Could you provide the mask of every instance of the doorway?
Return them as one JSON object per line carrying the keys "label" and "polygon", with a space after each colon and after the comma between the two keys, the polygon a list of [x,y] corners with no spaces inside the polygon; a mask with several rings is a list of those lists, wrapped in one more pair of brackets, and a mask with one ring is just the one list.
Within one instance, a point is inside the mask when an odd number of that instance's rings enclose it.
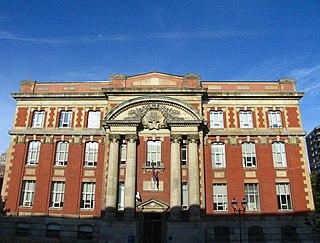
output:
{"label": "doorway", "polygon": [[142,223],[143,239],[143,243],[162,243],[164,238],[163,235],[163,226],[162,228],[163,223],[162,218],[162,214],[160,213],[144,213],[143,216]]}

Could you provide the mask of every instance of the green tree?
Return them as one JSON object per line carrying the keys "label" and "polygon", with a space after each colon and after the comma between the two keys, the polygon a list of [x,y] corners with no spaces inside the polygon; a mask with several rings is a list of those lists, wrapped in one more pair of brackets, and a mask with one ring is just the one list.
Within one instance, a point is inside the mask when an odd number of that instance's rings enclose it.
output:
{"label": "green tree", "polygon": [[313,193],[314,202],[315,206],[315,212],[314,217],[310,217],[306,218],[306,222],[308,225],[312,225],[315,231],[320,232],[320,174],[316,173],[312,173],[310,176],[312,189]]}

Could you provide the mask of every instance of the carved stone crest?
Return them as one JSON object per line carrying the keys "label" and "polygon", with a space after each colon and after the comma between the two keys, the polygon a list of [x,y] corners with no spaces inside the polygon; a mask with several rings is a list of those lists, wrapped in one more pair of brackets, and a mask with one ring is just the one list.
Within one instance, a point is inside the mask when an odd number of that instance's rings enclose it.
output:
{"label": "carved stone crest", "polygon": [[167,121],[170,120],[170,121],[175,120],[173,121],[180,120],[184,120],[184,119],[180,117],[180,113],[179,111],[162,104],[156,103],[152,103],[150,104],[144,105],[140,107],[133,109],[128,112],[128,116],[125,120],[140,120],[144,128],[151,130],[155,129],[158,130],[162,128],[166,128],[167,126]]}
{"label": "carved stone crest", "polygon": [[146,128],[150,130],[156,129],[157,130],[164,128],[167,126],[166,123],[166,119],[160,111],[155,109],[150,109],[142,119],[142,125]]}

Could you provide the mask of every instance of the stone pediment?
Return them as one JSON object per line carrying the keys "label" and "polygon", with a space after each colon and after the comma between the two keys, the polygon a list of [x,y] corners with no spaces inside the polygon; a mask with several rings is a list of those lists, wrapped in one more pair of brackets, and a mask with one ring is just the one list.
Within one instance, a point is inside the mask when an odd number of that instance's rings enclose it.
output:
{"label": "stone pediment", "polygon": [[137,204],[137,209],[142,212],[166,212],[169,208],[170,206],[166,203],[157,199],[153,198],[152,198],[143,202],[138,205]]}

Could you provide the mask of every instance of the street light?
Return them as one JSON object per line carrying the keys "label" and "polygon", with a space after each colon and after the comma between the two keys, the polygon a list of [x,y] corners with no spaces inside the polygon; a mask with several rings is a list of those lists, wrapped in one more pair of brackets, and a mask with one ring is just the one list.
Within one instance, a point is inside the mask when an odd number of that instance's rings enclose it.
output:
{"label": "street light", "polygon": [[242,238],[241,223],[241,218],[242,214],[244,214],[246,210],[247,206],[247,204],[248,204],[246,199],[244,197],[241,203],[241,207],[243,208],[237,208],[238,203],[237,202],[235,198],[233,198],[233,200],[231,202],[232,207],[234,211],[234,213],[238,212],[239,218],[239,222],[240,238],[240,242],[242,242]]}

